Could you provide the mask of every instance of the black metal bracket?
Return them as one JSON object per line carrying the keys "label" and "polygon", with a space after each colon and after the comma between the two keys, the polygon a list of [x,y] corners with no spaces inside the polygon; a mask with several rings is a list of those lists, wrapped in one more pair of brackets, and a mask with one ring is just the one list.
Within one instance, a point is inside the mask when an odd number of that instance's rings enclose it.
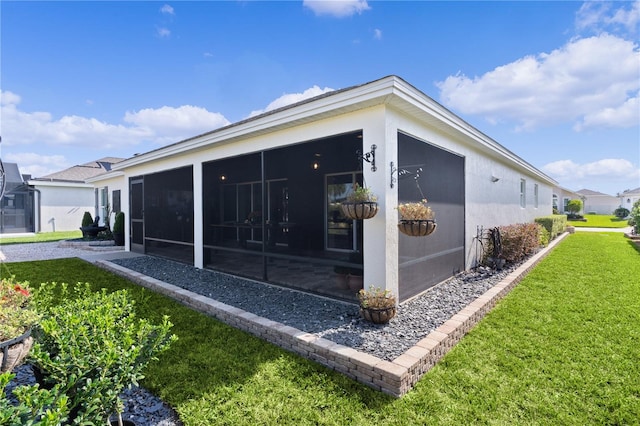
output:
{"label": "black metal bracket", "polygon": [[371,164],[371,171],[374,172],[378,169],[377,168],[375,162],[375,151],[378,147],[375,144],[371,145],[371,151],[363,154],[360,150],[356,151],[359,160],[364,161]]}
{"label": "black metal bracket", "polygon": [[393,174],[397,172],[397,168],[395,166],[393,161],[391,161],[390,164],[390,188],[394,188],[394,184],[395,184],[397,180],[395,176]]}

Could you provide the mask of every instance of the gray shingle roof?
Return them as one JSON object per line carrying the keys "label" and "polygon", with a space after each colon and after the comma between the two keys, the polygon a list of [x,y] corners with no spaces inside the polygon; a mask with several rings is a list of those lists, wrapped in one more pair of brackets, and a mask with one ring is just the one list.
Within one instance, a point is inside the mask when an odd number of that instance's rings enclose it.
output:
{"label": "gray shingle roof", "polygon": [[111,170],[111,165],[124,160],[123,158],[111,157],[104,157],[104,158],[80,165],[77,165],[61,171],[52,173],[47,175],[32,179],[35,181],[52,181],[75,182],[83,182],[87,179],[93,177]]}

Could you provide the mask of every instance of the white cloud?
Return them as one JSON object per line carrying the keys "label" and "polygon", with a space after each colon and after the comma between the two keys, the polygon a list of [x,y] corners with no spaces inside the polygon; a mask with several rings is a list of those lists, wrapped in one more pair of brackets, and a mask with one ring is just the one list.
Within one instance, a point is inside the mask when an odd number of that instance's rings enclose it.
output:
{"label": "white cloud", "polygon": [[379,40],[383,39],[382,38],[382,30],[378,29],[374,29],[374,39]]}
{"label": "white cloud", "polygon": [[542,170],[556,179],[569,178],[574,180],[578,180],[587,178],[612,179],[623,178],[634,179],[640,177],[640,170],[629,161],[625,159],[603,159],[591,163],[579,164],[571,160],[561,160],[550,163],[542,167]]}
{"label": "white cloud", "polygon": [[605,111],[614,110],[624,112],[634,103],[624,106],[639,91],[638,66],[640,55],[637,44],[608,34],[600,36],[573,40],[552,52],[526,57],[502,66],[473,79],[461,74],[452,76],[437,84],[442,102],[449,107],[467,114],[482,115],[490,122],[515,121],[520,129],[530,129],[544,125],[562,122],[583,122],[577,128],[598,124],[610,127],[635,125],[617,117],[607,122],[597,121],[608,115]]}
{"label": "white cloud", "polygon": [[[580,30],[590,29],[599,32],[609,29],[614,30],[620,28],[628,31],[633,34],[637,33],[638,27],[640,20],[640,1],[631,2],[620,2],[616,3],[597,1],[589,1],[584,3],[576,14],[576,27]],[[614,8],[614,3],[616,6],[621,5],[619,8]]]}
{"label": "white cloud", "polygon": [[586,114],[581,122],[576,124],[575,129],[579,131],[590,128],[603,127],[616,127],[621,128],[638,126],[640,119],[640,97],[635,97],[628,100],[623,104],[618,107],[605,108],[592,114]]}
{"label": "white cloud", "polygon": [[125,114],[124,121],[135,125],[134,127],[156,135],[155,142],[164,144],[174,142],[198,135],[229,124],[230,123],[222,114],[210,112],[203,108],[189,105],[185,105],[177,108],[165,106],[157,109],[148,108],[135,112],[128,112]]}
{"label": "white cloud", "polygon": [[174,15],[174,8],[171,6],[167,4],[165,4],[161,7],[160,12],[163,14]]}
{"label": "white cloud", "polygon": [[34,177],[38,177],[42,176],[63,170],[72,166],[63,155],[42,155],[30,152],[26,152],[24,153],[8,153],[3,156],[3,160],[9,162],[17,163],[22,174],[28,174]]}
{"label": "white cloud", "polygon": [[10,92],[2,92],[2,107],[1,112],[3,146],[14,146],[36,144],[62,147],[67,146],[85,147],[89,145],[107,149],[137,145],[144,142],[159,144],[171,143],[209,131],[230,123],[221,114],[210,112],[203,108],[188,105],[175,108],[166,106],[156,109],[145,109],[135,112],[127,112],[123,119],[126,124],[112,124],[93,118],[70,115],[55,120],[49,112],[26,112],[19,109],[20,96]]}
{"label": "white cloud", "polygon": [[157,27],[156,29],[156,33],[158,37],[162,38],[166,38],[170,37],[171,33],[171,32],[168,28],[162,27]]}
{"label": "white cloud", "polygon": [[307,99],[330,92],[334,90],[326,87],[323,89],[315,85],[301,93],[285,94],[270,103],[265,109],[252,111],[248,117],[251,117],[282,107]]}
{"label": "white cloud", "polygon": [[309,8],[318,16],[327,15],[339,18],[347,17],[356,14],[360,14],[364,11],[369,10],[370,8],[366,0],[304,0],[303,5]]}

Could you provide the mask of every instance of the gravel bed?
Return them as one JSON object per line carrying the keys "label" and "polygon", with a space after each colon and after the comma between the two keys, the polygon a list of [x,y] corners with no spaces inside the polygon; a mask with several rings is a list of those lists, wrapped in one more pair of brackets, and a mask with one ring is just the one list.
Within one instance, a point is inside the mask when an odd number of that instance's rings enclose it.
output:
{"label": "gravel bed", "polygon": [[360,318],[357,305],[333,300],[289,289],[257,282],[149,256],[113,260],[112,262],[127,268],[269,319],[282,323],[386,360],[391,361],[411,347],[509,274],[514,268],[497,271],[482,267],[475,271],[460,274],[426,292],[420,296],[400,305],[396,316],[387,325],[375,325]]}

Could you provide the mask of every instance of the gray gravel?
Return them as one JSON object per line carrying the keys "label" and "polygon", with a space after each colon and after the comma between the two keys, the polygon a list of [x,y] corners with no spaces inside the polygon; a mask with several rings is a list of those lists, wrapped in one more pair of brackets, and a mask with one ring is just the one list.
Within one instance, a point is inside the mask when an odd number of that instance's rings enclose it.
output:
{"label": "gray gravel", "polygon": [[376,325],[361,319],[357,305],[333,300],[297,291],[261,283],[149,256],[112,260],[113,263],[269,319],[282,323],[389,361],[399,356],[505,277],[513,268],[496,271],[481,267],[476,271],[461,274],[431,289],[420,296],[400,305],[396,316],[387,325]]}
{"label": "gray gravel", "polygon": [[[128,253],[116,253],[112,262],[141,273],[267,318],[325,338],[390,361],[400,355],[506,276],[513,268],[497,271],[485,268],[472,272],[461,274],[431,289],[422,295],[399,306],[397,316],[385,325],[375,325],[361,319],[356,305],[256,282],[149,256],[116,259]],[[134,420],[138,426],[172,426],[181,425],[175,412],[158,398],[142,388],[135,388],[122,396],[125,406],[123,418]],[[86,251],[73,248],[60,248],[56,242],[33,244],[2,246],[0,259],[9,262],[68,257],[80,257],[90,260],[92,256]],[[10,386],[31,382],[33,378],[29,366],[22,366],[17,370],[18,376]]]}

